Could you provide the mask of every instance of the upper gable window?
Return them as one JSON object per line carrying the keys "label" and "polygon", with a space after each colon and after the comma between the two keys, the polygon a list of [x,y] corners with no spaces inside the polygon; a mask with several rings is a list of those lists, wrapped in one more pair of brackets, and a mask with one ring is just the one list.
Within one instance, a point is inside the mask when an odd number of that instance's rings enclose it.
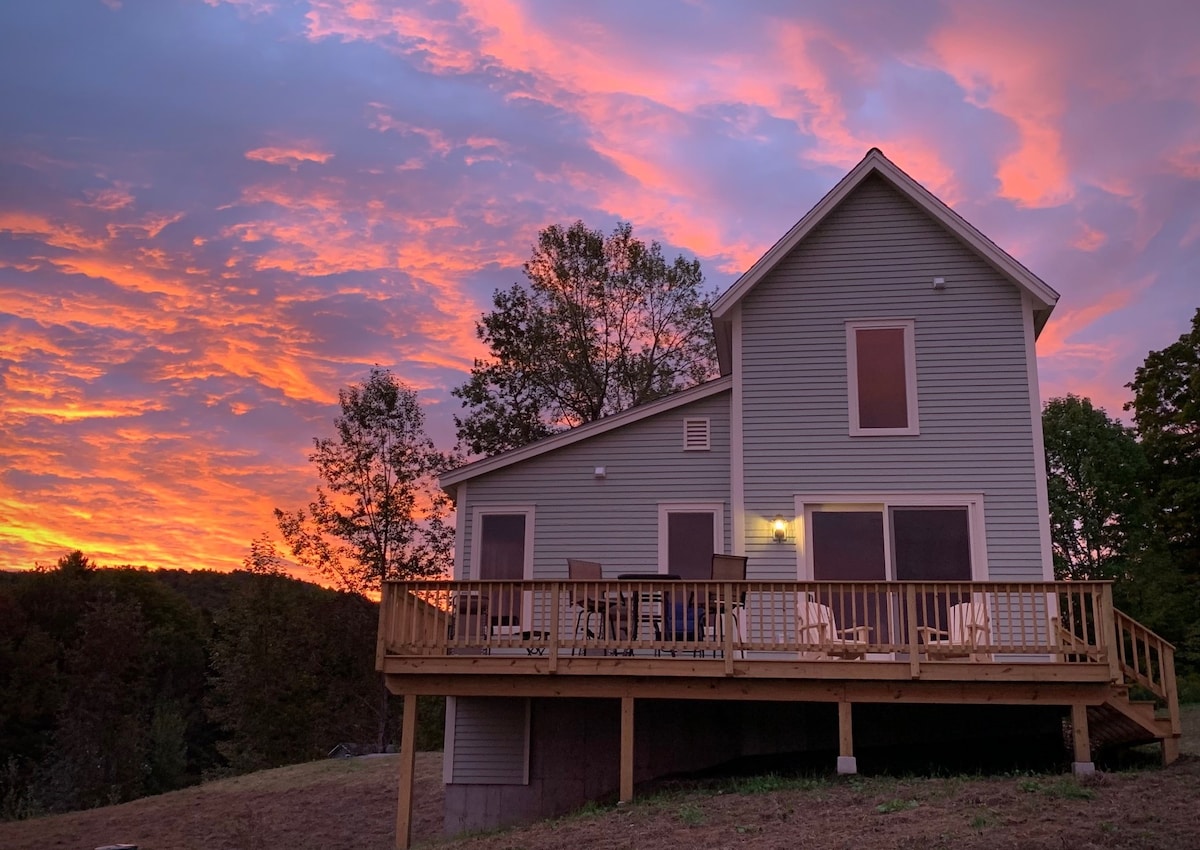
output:
{"label": "upper gable window", "polygon": [[846,322],[849,405],[849,434],[854,435],[915,435],[919,433],[916,387],[916,366],[914,336],[914,320],[862,320]]}

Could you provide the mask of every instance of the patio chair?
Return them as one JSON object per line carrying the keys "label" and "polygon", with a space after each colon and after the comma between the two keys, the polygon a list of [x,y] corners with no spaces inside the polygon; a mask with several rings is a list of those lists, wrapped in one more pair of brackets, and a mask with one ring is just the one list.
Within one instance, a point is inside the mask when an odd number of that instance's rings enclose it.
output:
{"label": "patio chair", "polygon": [[987,605],[985,601],[971,601],[950,605],[947,611],[947,628],[943,630],[927,626],[918,626],[918,631],[927,656],[931,659],[969,658],[975,661],[989,661],[993,658],[989,653],[979,652],[977,648],[988,645],[990,632]]}
{"label": "patio chair", "polygon": [[[571,603],[578,608],[574,632],[574,640],[579,641],[581,634],[586,639],[598,638],[602,640],[607,636],[607,628],[610,617],[615,613],[614,608],[619,602],[610,599],[601,592],[597,584],[584,584],[571,586]],[[602,566],[599,562],[568,558],[568,575],[570,579],[598,583],[603,581]],[[593,631],[592,618],[598,618],[598,625]],[[571,654],[576,654],[574,645]]]}
{"label": "patio chair", "polygon": [[803,594],[797,602],[797,638],[802,645],[811,645],[814,649],[799,652],[799,660],[812,660],[833,658],[844,659],[859,659],[864,656],[869,642],[870,626],[863,625],[842,629],[838,628],[833,609],[812,599],[808,594]]}
{"label": "patio chair", "polygon": [[[712,556],[712,580],[739,582],[744,581],[746,577],[748,558],[744,556],[727,555],[718,553]],[[719,641],[723,639],[723,631],[725,622],[723,602],[714,594],[710,596],[706,613],[708,625],[712,628],[714,639]],[[745,591],[743,590],[736,600],[730,600],[728,604],[734,621],[734,633],[740,642],[745,640]]]}
{"label": "patio chair", "polygon": [[[681,642],[694,642],[702,639],[705,633],[706,611],[704,599],[697,600],[694,593],[674,592],[664,592],[663,606],[665,619],[663,640]],[[693,647],[693,656],[698,654],[703,656],[705,650]],[[674,655],[676,650],[670,648],[670,654]]]}

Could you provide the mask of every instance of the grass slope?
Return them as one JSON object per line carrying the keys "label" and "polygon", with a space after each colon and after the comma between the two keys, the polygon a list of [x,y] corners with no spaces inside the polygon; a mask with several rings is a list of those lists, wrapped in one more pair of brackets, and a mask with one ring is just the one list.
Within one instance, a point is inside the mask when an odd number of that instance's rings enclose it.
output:
{"label": "grass slope", "polygon": [[[1054,775],[992,777],[811,779],[793,780],[766,777],[666,787],[622,808],[590,806],[576,815],[527,827],[449,840],[441,839],[441,758],[439,753],[418,753],[414,837],[420,843],[461,850],[546,850],[567,846],[580,850],[654,847],[721,848],[843,848],[847,850],[1003,848],[1109,848],[1144,850],[1200,848],[1200,824],[1194,815],[1200,787],[1200,706],[1188,706],[1185,715],[1184,757],[1172,767],[1106,773],[1084,783]],[[390,756],[316,762],[229,779],[117,806],[0,825],[0,847],[10,850],[95,847],[118,842],[137,844],[141,850],[328,850],[388,850],[393,847],[398,759]]]}

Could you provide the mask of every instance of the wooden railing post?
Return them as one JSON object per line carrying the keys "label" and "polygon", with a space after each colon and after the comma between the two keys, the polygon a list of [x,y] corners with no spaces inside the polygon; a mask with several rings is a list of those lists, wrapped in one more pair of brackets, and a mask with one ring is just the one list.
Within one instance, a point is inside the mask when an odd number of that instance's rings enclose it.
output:
{"label": "wooden railing post", "polygon": [[1117,631],[1111,583],[1105,583],[1100,586],[1100,604],[1098,613],[1101,618],[1101,622],[1096,624],[1096,633],[1101,652],[1101,657],[1108,662],[1111,682],[1120,683],[1123,679],[1117,647],[1121,637]]}
{"label": "wooden railing post", "polygon": [[722,624],[723,652],[725,671],[726,675],[733,675],[734,670],[733,659],[733,651],[735,626],[734,607],[734,592],[733,585],[727,582],[721,588],[720,616],[723,620]]}
{"label": "wooden railing post", "polygon": [[918,644],[916,587],[914,583],[909,582],[905,584],[906,602],[906,615],[907,641],[910,659],[910,674],[913,679],[919,678],[920,672],[919,646]]}
{"label": "wooden railing post", "polygon": [[377,629],[375,668],[378,672],[382,672],[386,653],[386,638],[392,617],[391,604],[391,599],[394,592],[394,586],[387,582],[383,582],[381,588],[380,613]]}
{"label": "wooden railing post", "polygon": [[560,629],[560,622],[563,586],[561,582],[555,581],[550,586],[550,629],[548,653],[549,657],[548,668],[550,673],[556,673],[558,668]]}

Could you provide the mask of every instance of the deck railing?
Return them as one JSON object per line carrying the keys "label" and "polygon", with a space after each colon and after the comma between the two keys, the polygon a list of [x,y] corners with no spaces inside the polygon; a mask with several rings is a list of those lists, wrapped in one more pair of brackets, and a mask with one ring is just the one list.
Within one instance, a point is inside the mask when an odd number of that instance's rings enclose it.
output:
{"label": "deck railing", "polygon": [[383,588],[377,660],[381,670],[387,656],[515,655],[605,657],[615,664],[625,657],[836,660],[865,659],[904,661],[1043,661],[1110,666],[1114,681],[1127,674],[1156,693],[1165,692],[1170,646],[1113,609],[1110,584],[1099,582],[871,582],[671,581],[650,578],[630,581],[435,581],[387,582]]}
{"label": "deck railing", "polygon": [[1182,730],[1177,687],[1175,681],[1174,646],[1120,611],[1114,611],[1117,636],[1116,657],[1124,682],[1145,689],[1164,707],[1171,722],[1173,734],[1179,735]]}

